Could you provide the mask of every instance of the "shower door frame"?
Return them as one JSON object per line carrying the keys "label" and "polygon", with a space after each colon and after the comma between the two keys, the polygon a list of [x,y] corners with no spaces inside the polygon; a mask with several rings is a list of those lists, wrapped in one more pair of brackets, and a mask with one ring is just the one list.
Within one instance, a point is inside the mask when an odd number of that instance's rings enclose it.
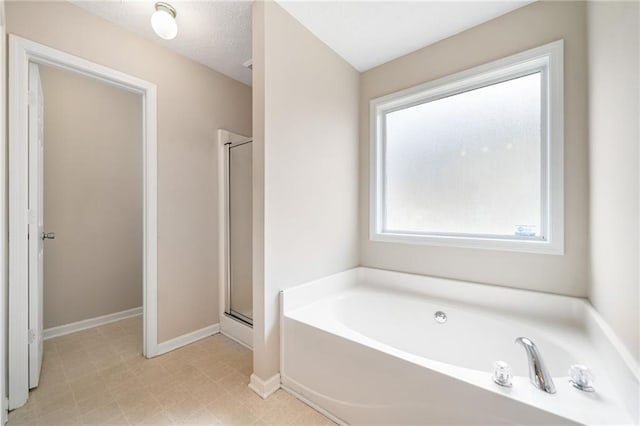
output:
{"label": "shower door frame", "polygon": [[230,271],[231,260],[230,255],[230,224],[231,220],[230,207],[230,179],[229,170],[230,159],[229,154],[230,148],[253,142],[253,138],[234,133],[224,129],[218,129],[219,198],[219,235],[221,236],[219,246],[219,257],[220,271],[219,275],[220,313],[220,332],[249,348],[253,346],[253,325],[244,319],[230,313],[231,282]]}

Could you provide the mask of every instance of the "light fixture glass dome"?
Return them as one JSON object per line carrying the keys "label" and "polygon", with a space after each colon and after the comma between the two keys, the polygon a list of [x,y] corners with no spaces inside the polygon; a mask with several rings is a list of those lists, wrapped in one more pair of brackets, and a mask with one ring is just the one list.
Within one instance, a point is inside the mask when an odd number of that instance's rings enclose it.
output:
{"label": "light fixture glass dome", "polygon": [[159,2],[154,5],[156,10],[151,17],[151,23],[152,27],[158,36],[164,39],[169,40],[176,37],[178,29],[175,19],[176,13],[175,9],[169,4],[163,2]]}

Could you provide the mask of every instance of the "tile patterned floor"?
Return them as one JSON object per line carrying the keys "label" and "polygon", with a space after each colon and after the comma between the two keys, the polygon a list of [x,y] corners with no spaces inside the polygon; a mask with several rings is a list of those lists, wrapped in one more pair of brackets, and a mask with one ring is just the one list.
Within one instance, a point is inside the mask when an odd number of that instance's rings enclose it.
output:
{"label": "tile patterned floor", "polygon": [[284,391],[280,390],[264,401],[247,387],[252,368],[252,352],[240,345],[219,334],[150,360],[141,357],[142,328],[141,317],[136,317],[45,341],[44,358],[40,386],[32,391],[27,405],[9,413],[9,426],[28,425],[281,425],[333,425],[331,421]]}

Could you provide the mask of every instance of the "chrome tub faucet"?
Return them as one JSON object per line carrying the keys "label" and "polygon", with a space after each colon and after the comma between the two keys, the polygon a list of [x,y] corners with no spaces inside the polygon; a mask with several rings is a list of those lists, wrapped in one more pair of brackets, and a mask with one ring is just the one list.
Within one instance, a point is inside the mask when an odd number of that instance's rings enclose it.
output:
{"label": "chrome tub faucet", "polygon": [[545,366],[540,352],[535,344],[529,339],[525,337],[518,337],[514,342],[522,345],[527,353],[529,366],[529,377],[532,384],[537,388],[545,392],[552,394],[556,393],[556,389],[551,375]]}

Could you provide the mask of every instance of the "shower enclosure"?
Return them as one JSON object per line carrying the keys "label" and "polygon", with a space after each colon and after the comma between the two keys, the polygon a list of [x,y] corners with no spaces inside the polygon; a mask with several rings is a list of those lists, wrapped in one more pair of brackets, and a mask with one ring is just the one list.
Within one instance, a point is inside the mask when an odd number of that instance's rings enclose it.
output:
{"label": "shower enclosure", "polygon": [[226,217],[227,267],[226,280],[226,299],[225,314],[250,326],[253,322],[252,293],[252,138],[238,141],[225,143],[226,177]]}

